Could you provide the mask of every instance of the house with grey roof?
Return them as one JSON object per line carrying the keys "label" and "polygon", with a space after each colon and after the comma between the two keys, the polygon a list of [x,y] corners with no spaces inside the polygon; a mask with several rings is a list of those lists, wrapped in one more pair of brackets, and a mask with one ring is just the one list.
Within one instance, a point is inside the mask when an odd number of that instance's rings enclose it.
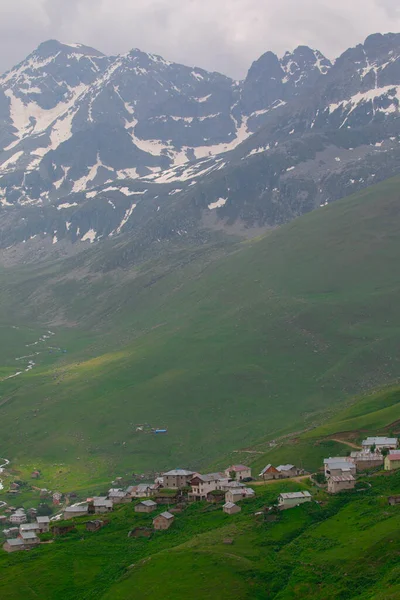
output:
{"label": "house with grey roof", "polygon": [[40,528],[38,523],[36,522],[32,522],[34,523],[29,523],[21,524],[19,527],[19,533],[30,531],[32,531],[38,533],[40,532]]}
{"label": "house with grey roof", "polygon": [[19,536],[20,539],[22,539],[25,546],[29,546],[38,545],[40,542],[39,538],[37,537],[36,532],[32,531],[22,531]]}
{"label": "house with grey roof", "polygon": [[18,551],[25,550],[25,546],[23,541],[20,537],[15,539],[7,539],[7,540],[3,545],[3,549],[7,552],[11,553],[12,552]]}
{"label": "house with grey roof", "polygon": [[259,474],[259,477],[263,478],[264,480],[279,479],[280,477],[280,473],[277,468],[275,468],[272,464],[268,464],[262,470]]}
{"label": "house with grey roof", "polygon": [[144,484],[139,484],[135,486],[129,486],[126,491],[130,498],[148,498],[155,495],[160,488],[160,484],[156,483],[142,483]]}
{"label": "house with grey roof", "polygon": [[157,509],[158,505],[157,503],[152,500],[143,500],[135,506],[135,512],[144,513],[150,513]]}
{"label": "house with grey roof", "polygon": [[223,506],[223,512],[230,515],[236,514],[240,512],[241,511],[241,507],[232,502],[228,501],[230,502],[226,502]]}
{"label": "house with grey roof", "polygon": [[19,528],[17,527],[12,527],[10,528],[4,529],[2,532],[5,537],[10,538],[16,538],[19,534]]}
{"label": "house with grey roof", "polygon": [[283,464],[285,465],[280,465],[275,469],[278,471],[280,479],[293,477],[301,475],[304,473],[304,470],[297,468],[295,465],[291,464]]}
{"label": "house with grey roof", "polygon": [[213,473],[204,475],[198,474],[190,481],[191,491],[188,496],[189,496],[189,500],[206,500],[208,493],[217,489],[218,484],[221,482],[226,481],[225,474],[221,473]]}
{"label": "house with grey roof", "polygon": [[10,517],[9,519],[10,523],[15,524],[19,524],[26,523],[27,521],[27,517],[25,512],[24,509],[17,509]]}
{"label": "house with grey roof", "polygon": [[38,523],[40,533],[45,533],[49,532],[50,526],[50,518],[47,516],[40,516],[36,518],[37,525]]}
{"label": "house with grey roof", "polygon": [[218,490],[225,491],[225,492],[231,489],[241,489],[245,488],[245,484],[239,481],[233,480],[232,482],[228,479],[223,479],[219,481],[218,480],[216,489]]}
{"label": "house with grey roof", "polygon": [[86,504],[81,504],[73,506],[70,506],[64,509],[63,515],[63,519],[66,520],[71,519],[75,517],[84,516],[88,514],[88,504],[84,503]]}
{"label": "house with grey roof", "polygon": [[325,475],[328,480],[332,476],[339,476],[347,474],[355,475],[356,471],[356,466],[353,459],[350,457],[331,457],[324,460],[324,469]]}
{"label": "house with grey roof", "polygon": [[121,489],[110,489],[108,493],[108,499],[112,501],[113,504],[129,503],[132,499],[130,495],[125,491]]}
{"label": "house with grey roof", "polygon": [[393,437],[375,436],[377,437],[368,437],[362,442],[362,446],[363,450],[370,451],[374,446],[377,451],[388,450],[393,450],[397,449],[398,445],[398,439]]}
{"label": "house with grey roof", "polygon": [[356,481],[352,474],[345,474],[337,476],[334,475],[328,478],[328,487],[327,489],[328,493],[335,494],[342,491],[347,490],[354,489]]}
{"label": "house with grey roof", "polygon": [[112,500],[106,497],[94,497],[92,501],[92,504],[94,511],[95,514],[100,514],[110,512],[113,510],[113,504]]}
{"label": "house with grey roof", "polygon": [[243,487],[245,488],[232,488],[226,492],[225,497],[226,502],[230,502],[235,503],[245,499],[255,498],[255,491],[251,488]]}
{"label": "house with grey roof", "polygon": [[278,498],[278,507],[282,510],[292,508],[306,502],[312,502],[312,497],[309,491],[301,491],[298,492],[281,493]]}
{"label": "house with grey roof", "polygon": [[237,465],[232,465],[225,470],[226,477],[234,479],[238,481],[242,481],[244,479],[250,479],[252,475],[251,468],[244,465],[241,464]]}
{"label": "house with grey roof", "polygon": [[165,530],[169,528],[172,524],[175,518],[170,512],[166,511],[156,516],[153,520],[153,526],[155,530]]}
{"label": "house with grey roof", "polygon": [[350,457],[356,466],[356,471],[360,471],[369,469],[377,467],[383,465],[384,459],[380,452],[371,452],[364,450],[362,451],[357,451],[351,452]]}
{"label": "house with grey roof", "polygon": [[164,487],[171,489],[181,489],[190,485],[190,480],[197,474],[194,472],[189,470],[181,469],[175,469],[167,472],[163,473]]}

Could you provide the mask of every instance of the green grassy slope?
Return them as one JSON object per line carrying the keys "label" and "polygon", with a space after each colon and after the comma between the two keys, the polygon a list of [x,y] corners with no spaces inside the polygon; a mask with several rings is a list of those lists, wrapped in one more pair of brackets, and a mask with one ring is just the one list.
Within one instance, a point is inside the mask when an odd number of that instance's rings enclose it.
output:
{"label": "green grassy slope", "polygon": [[[82,277],[81,257],[47,268],[41,275],[32,273],[30,279],[14,273],[8,291],[1,291],[0,306],[5,306],[14,289],[16,311],[22,297],[41,299],[41,311],[35,312],[35,319],[58,318],[59,326],[53,329],[68,352],[52,364],[40,364],[34,372],[2,384],[0,393],[11,400],[0,408],[1,452],[16,462],[39,461],[44,466],[60,462],[78,466],[83,460],[92,469],[108,475],[118,469],[132,471],[189,465],[201,468],[226,453],[312,424],[322,424],[353,395],[398,379],[400,375],[399,240],[400,208],[399,177],[292,222],[263,238],[242,244],[189,250],[175,249],[171,254],[128,271],[102,272],[93,268],[107,258],[91,248],[91,270]],[[136,433],[135,425],[144,423],[169,428],[165,437]],[[27,319],[26,301],[21,314]],[[33,290],[39,276],[40,290]]]}
{"label": "green grassy slope", "polygon": [[[127,538],[131,527],[151,524],[151,515],[134,514],[133,505],[120,506],[110,517],[110,523],[97,533],[85,532],[84,519],[77,519],[77,530],[31,552],[11,555],[0,552],[0,597],[4,600],[30,600],[39,597],[44,599],[87,600],[95,599],[114,600],[142,597],[151,600],[161,596],[167,600],[181,600],[189,595],[196,600],[208,595],[222,600],[234,597],[238,600],[263,599],[290,600],[294,598],[358,600],[398,598],[398,554],[400,550],[400,507],[387,505],[387,495],[400,492],[400,473],[370,478],[371,488],[360,481],[359,489],[330,498],[322,491],[310,487],[314,498],[323,503],[306,505],[281,513],[276,521],[265,521],[253,513],[274,502],[279,492],[305,488],[305,483],[277,482],[257,488],[257,498],[242,502],[242,512],[234,516],[223,515],[221,507],[201,503],[195,504],[176,516],[175,522],[169,531],[156,533],[151,539]],[[223,543],[228,537],[234,541],[229,545]]]}
{"label": "green grassy slope", "polygon": [[400,386],[392,385],[351,399],[346,408],[340,410],[322,425],[313,428],[298,435],[289,435],[276,440],[276,445],[272,447],[265,443],[258,444],[250,451],[226,457],[225,462],[235,460],[243,461],[247,460],[253,469],[253,473],[257,475],[266,464],[270,463],[275,465],[294,462],[307,471],[312,472],[321,468],[323,458],[330,456],[343,456],[347,455],[361,445],[362,440],[368,435],[379,435],[400,436]]}

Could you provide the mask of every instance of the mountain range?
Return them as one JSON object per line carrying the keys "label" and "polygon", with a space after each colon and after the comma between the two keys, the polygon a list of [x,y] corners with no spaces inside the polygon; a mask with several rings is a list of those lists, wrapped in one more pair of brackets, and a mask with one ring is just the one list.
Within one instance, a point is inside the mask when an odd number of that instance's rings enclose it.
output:
{"label": "mountain range", "polygon": [[331,62],[318,51],[302,46],[280,58],[268,51],[253,63],[244,81],[235,81],[221,74],[176,64],[136,49],[123,56],[109,57],[84,45],[49,41],[40,45],[28,58],[0,78],[0,245],[3,260],[38,257],[38,253],[57,255],[81,249],[92,243],[131,231],[141,249],[154,251],[164,240],[206,239],[220,232],[251,237],[397,173],[400,155],[399,138],[400,34],[375,34]]}

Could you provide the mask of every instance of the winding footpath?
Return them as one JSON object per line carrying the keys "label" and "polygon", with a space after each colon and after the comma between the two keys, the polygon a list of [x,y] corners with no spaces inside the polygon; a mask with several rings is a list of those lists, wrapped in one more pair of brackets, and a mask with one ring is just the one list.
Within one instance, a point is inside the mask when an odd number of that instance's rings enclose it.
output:
{"label": "winding footpath", "polygon": [[[32,359],[40,354],[45,350],[60,350],[62,349],[50,346],[46,346],[43,350],[35,352],[26,356],[22,356],[15,359],[17,361],[26,361],[25,367],[22,367],[22,370],[18,370],[13,374],[0,380],[0,382],[8,380],[17,377],[21,375],[25,372],[31,371],[37,364]],[[42,343],[46,343],[52,336],[55,336],[55,333],[49,330],[38,339],[38,340],[34,342],[29,344],[25,344],[25,347],[29,348],[35,346]],[[17,328],[16,326],[12,326],[13,328]]]}

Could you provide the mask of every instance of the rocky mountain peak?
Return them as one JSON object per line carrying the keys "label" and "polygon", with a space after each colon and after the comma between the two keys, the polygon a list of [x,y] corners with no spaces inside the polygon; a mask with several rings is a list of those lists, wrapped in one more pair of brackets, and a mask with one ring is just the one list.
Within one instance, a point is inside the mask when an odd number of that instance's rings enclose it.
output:
{"label": "rocky mountain peak", "polygon": [[300,77],[311,71],[319,71],[320,74],[326,75],[332,65],[331,63],[320,51],[312,49],[307,46],[299,46],[292,52],[286,52],[280,62],[283,69],[288,77],[297,75]]}
{"label": "rocky mountain peak", "polygon": [[105,55],[96,49],[79,43],[72,43],[70,44],[51,39],[41,43],[38,47],[32,54],[42,58],[49,58],[50,56],[54,56],[60,53],[67,55],[82,55],[94,57],[104,57]]}

